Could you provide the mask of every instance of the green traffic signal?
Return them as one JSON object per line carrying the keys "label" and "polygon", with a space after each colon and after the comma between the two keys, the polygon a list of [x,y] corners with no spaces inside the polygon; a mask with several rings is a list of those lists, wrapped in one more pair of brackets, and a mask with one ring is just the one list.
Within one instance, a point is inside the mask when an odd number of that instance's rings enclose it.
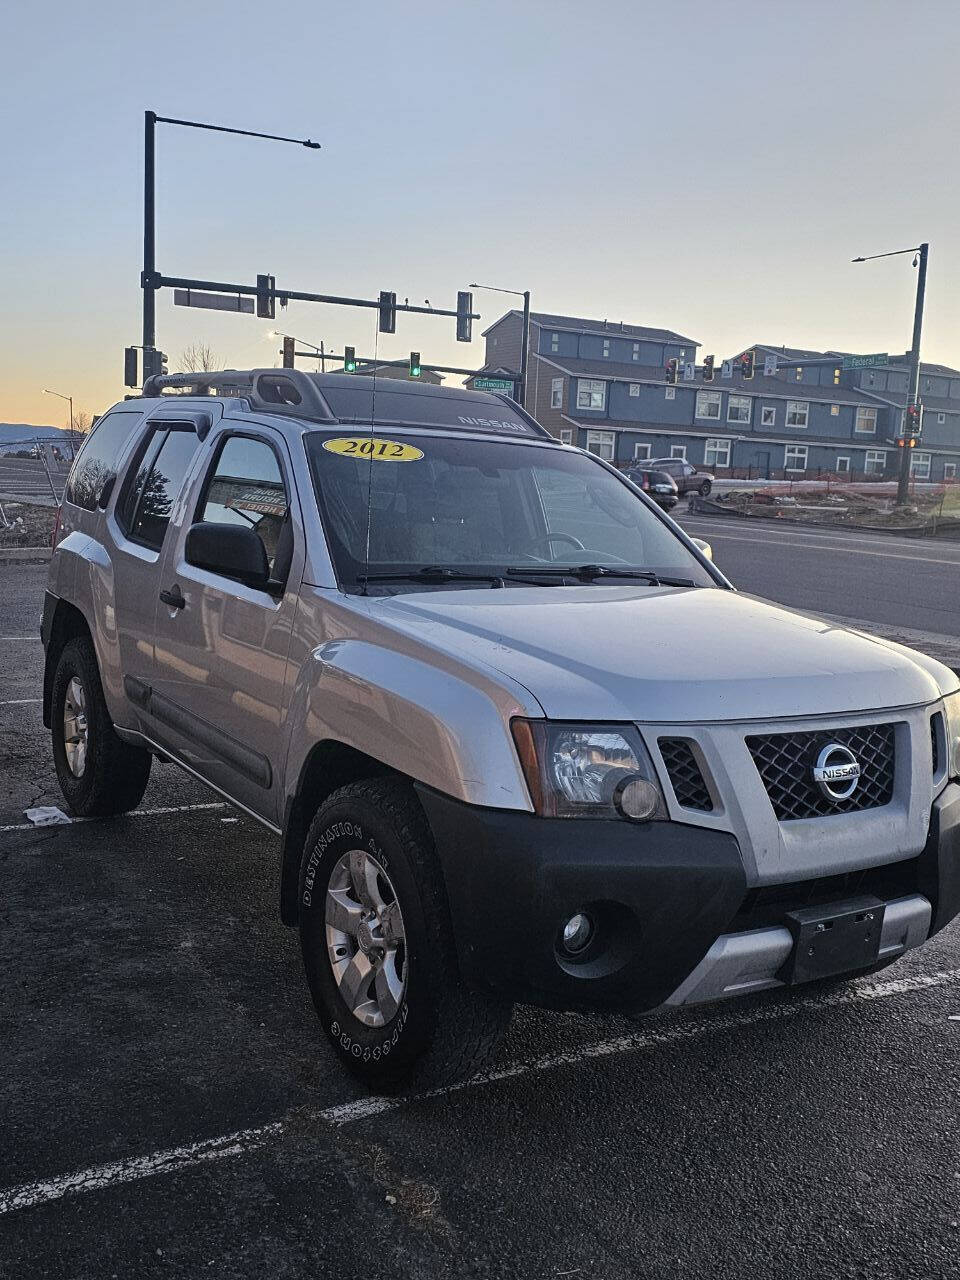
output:
{"label": "green traffic signal", "polygon": [[355,348],[351,346],[344,346],[344,371],[351,373],[355,373],[357,368],[357,363],[355,353]]}
{"label": "green traffic signal", "polygon": [[421,367],[420,352],[410,352],[409,371],[409,378],[420,378],[421,374]]}

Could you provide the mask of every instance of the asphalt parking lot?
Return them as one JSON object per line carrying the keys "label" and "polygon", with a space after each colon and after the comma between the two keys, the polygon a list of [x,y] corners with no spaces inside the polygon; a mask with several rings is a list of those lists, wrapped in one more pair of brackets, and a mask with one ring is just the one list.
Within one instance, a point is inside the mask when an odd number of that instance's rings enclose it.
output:
{"label": "asphalt parking lot", "polygon": [[640,1023],[518,1010],[496,1070],[459,1089],[408,1098],[370,1099],[340,1072],[319,1035],[300,971],[297,939],[276,920],[277,849],[273,839],[169,766],[157,767],[137,816],[34,829],[23,810],[60,802],[38,703],[43,658],[36,632],[44,567],[0,565],[0,859],[3,891],[0,900],[0,1088],[0,1276],[11,1279],[163,1276],[594,1277],[944,1277],[960,1275],[960,1020],[960,928],[952,925],[929,946],[873,977],[837,990],[764,998]]}

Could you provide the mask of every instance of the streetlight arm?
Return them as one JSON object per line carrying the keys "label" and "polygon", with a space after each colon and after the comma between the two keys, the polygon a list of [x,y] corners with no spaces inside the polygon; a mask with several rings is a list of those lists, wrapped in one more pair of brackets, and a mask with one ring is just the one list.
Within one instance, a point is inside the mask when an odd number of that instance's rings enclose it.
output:
{"label": "streetlight arm", "polygon": [[886,257],[919,252],[923,246],[916,247],[902,250],[879,254],[857,257],[851,260],[854,263],[859,263]]}
{"label": "streetlight arm", "polygon": [[228,133],[244,136],[294,143],[315,150],[321,149],[321,144],[308,139],[300,139],[254,131],[249,131],[202,122],[191,121],[154,115],[155,123],[167,123],[181,126]]}

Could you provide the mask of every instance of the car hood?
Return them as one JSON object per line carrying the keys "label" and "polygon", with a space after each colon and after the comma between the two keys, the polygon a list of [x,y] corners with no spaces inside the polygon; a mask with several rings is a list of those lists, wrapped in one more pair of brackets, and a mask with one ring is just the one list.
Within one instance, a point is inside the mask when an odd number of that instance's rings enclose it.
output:
{"label": "car hood", "polygon": [[880,639],[727,589],[583,586],[408,593],[367,602],[384,623],[437,650],[491,667],[519,682],[534,695],[549,718],[672,722],[772,718],[849,713],[927,703],[958,686],[956,675],[933,659]]}

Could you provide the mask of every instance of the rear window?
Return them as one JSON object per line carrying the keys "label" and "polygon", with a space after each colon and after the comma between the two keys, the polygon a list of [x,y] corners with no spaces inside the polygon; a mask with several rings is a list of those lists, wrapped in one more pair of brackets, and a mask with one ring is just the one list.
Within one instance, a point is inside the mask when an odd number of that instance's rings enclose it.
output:
{"label": "rear window", "polygon": [[72,469],[65,491],[65,500],[86,510],[94,510],[107,479],[116,472],[118,459],[141,416],[138,411],[112,411],[100,419],[82,446]]}

